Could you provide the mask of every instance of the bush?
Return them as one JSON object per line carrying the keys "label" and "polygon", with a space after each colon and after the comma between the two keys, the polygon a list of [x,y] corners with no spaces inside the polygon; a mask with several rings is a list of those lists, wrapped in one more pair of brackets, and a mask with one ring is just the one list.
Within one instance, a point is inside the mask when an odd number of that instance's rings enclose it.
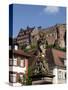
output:
{"label": "bush", "polygon": [[66,48],[62,48],[58,47],[56,48],[55,46],[55,49],[60,50],[66,52]]}
{"label": "bush", "polygon": [[46,48],[54,48],[54,45],[47,45]]}
{"label": "bush", "polygon": [[31,49],[34,49],[38,46],[35,45],[31,45]]}
{"label": "bush", "polygon": [[27,45],[25,44],[21,46],[21,49],[25,49]]}

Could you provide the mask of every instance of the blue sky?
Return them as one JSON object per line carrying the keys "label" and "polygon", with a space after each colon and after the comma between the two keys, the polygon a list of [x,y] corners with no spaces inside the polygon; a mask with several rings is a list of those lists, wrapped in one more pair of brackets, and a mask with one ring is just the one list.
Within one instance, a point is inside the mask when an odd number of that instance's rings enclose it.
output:
{"label": "blue sky", "polygon": [[14,4],[13,7],[13,37],[16,37],[20,29],[21,28],[25,29],[27,26],[31,27],[35,26],[36,27],[42,26],[42,28],[46,28],[53,25],[57,24],[66,23],[66,8],[65,7],[61,7],[49,6],[45,6],[31,5],[16,4]]}

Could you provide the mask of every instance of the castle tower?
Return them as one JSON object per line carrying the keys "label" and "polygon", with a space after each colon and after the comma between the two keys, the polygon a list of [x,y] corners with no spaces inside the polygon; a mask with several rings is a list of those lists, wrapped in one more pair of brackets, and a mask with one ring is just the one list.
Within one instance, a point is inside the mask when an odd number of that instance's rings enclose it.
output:
{"label": "castle tower", "polygon": [[65,34],[65,25],[58,25],[56,29],[57,29],[57,43],[59,47],[64,48],[65,48],[65,42],[64,38]]}

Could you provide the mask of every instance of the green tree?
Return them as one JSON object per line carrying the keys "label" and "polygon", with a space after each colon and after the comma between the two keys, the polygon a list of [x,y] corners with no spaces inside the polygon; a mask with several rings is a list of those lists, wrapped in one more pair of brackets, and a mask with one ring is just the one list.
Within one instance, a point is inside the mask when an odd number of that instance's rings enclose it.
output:
{"label": "green tree", "polygon": [[32,85],[31,73],[31,68],[29,66],[28,71],[28,79],[26,79],[26,85]]}

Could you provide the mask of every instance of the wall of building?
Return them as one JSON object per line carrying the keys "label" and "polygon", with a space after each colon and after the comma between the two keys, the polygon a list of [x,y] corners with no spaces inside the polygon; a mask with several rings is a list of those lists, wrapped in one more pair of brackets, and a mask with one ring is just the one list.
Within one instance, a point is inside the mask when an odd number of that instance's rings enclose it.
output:
{"label": "wall of building", "polygon": [[64,39],[65,34],[66,30],[65,24],[59,24],[61,25],[56,25],[52,27],[50,27],[46,29],[47,28],[43,29],[41,28],[40,30],[36,29],[34,29],[31,33],[31,37],[34,37],[32,38],[31,39],[31,43],[35,43],[36,44],[37,43],[37,39],[40,39],[40,34],[44,34],[43,35],[42,37],[45,39],[42,40],[46,41],[47,40],[48,45],[54,45],[56,42],[57,41],[58,46],[62,48],[65,48],[65,43],[66,43]]}
{"label": "wall of building", "polygon": [[31,41],[30,37],[31,33],[34,28],[30,28],[28,26],[25,30],[21,29],[17,36],[17,42],[19,45],[19,47],[22,47],[24,45],[29,45]]}
{"label": "wall of building", "polygon": [[[17,58],[16,55],[13,59],[9,59],[9,73],[10,77],[9,75],[10,80],[10,84],[14,86],[15,86],[19,85],[17,86],[22,85],[20,81],[19,83],[19,77],[20,77],[22,81],[23,79],[23,77],[24,73],[27,79],[28,71],[28,59],[20,57]],[[16,81],[15,82],[15,80],[16,80]]]}
{"label": "wall of building", "polygon": [[51,27],[45,28],[43,29],[42,27],[40,30],[37,28],[35,28],[31,29],[31,28],[24,30],[20,30],[20,31],[17,37],[17,44],[18,42],[19,46],[23,46],[23,44],[29,45],[30,44],[34,45],[35,43],[36,45],[37,41],[40,37],[40,33],[43,33],[44,37],[43,35],[45,41],[45,39],[46,39],[48,43],[48,45],[54,45],[56,42],[57,41],[58,46],[62,48],[66,47],[65,46],[66,40],[65,39],[66,25],[64,24],[57,24],[59,25],[55,25]]}
{"label": "wall of building", "polygon": [[58,69],[58,84],[65,84],[66,83],[66,79],[65,74],[66,74],[66,70],[62,69]]}
{"label": "wall of building", "polygon": [[63,48],[65,47],[65,42],[64,38],[66,30],[66,29],[65,25],[57,25],[57,37],[59,46]]}
{"label": "wall of building", "polygon": [[58,69],[56,66],[53,70],[53,75],[55,75],[55,77],[53,79],[53,84],[65,84],[66,83],[66,79],[65,75],[66,71],[65,69]]}

